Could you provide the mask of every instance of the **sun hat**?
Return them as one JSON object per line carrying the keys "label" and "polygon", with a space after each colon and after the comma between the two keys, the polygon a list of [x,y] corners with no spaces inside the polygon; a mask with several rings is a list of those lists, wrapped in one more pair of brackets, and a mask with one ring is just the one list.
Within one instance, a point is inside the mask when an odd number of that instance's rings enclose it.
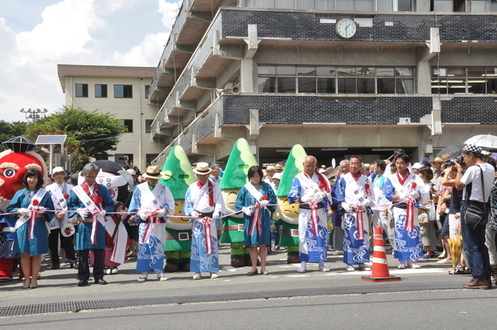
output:
{"label": "sun hat", "polygon": [[159,179],[161,178],[160,170],[159,170],[158,166],[154,166],[148,166],[146,172],[147,173],[142,174],[142,178]]}
{"label": "sun hat", "polygon": [[196,165],[195,169],[193,169],[193,172],[196,174],[201,175],[205,175],[210,174],[212,170],[207,162],[198,162]]}

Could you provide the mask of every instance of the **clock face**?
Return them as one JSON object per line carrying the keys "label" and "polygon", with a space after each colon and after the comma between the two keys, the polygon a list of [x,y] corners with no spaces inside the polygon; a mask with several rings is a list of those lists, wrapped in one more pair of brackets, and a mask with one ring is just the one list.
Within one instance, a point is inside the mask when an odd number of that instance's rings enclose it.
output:
{"label": "clock face", "polygon": [[338,36],[342,38],[350,38],[354,36],[356,32],[357,28],[356,24],[355,23],[352,19],[346,18],[338,21],[337,22],[335,26],[335,30]]}

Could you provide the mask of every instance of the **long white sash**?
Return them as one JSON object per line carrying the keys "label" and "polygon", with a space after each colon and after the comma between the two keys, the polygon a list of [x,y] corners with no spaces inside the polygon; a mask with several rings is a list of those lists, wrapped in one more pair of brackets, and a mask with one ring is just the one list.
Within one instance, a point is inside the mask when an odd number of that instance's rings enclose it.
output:
{"label": "long white sash", "polygon": [[259,202],[261,201],[263,196],[261,192],[256,189],[254,185],[250,182],[244,185],[245,187],[249,192],[255,199],[255,200]]}
{"label": "long white sash", "polygon": [[305,195],[310,195],[310,196],[314,195],[314,197],[317,193],[322,191],[319,187],[318,183],[317,183],[314,181],[313,181],[311,176],[308,176],[303,173],[300,174],[300,179],[302,179],[304,181]]}
{"label": "long white sash", "polygon": [[[54,206],[56,210],[67,210],[67,202],[64,196],[64,191],[68,184],[63,183],[63,190],[60,189],[58,183],[53,184],[46,188],[51,193],[52,197],[52,201],[54,202]],[[62,228],[67,220],[67,215],[65,212],[64,215],[63,220],[57,220],[55,216],[53,220],[49,224],[50,229],[58,228]],[[58,227],[57,225],[58,222]]]}
{"label": "long white sash", "polygon": [[[30,203],[28,207],[28,209],[32,209],[34,205],[34,201],[36,200],[38,205],[40,204],[47,191],[45,189],[41,188],[33,195],[33,196]],[[21,226],[25,223],[29,221],[31,217],[31,215],[20,215],[15,225],[15,229],[19,228]]]}
{"label": "long white sash", "polygon": [[[140,211],[154,211],[160,208],[160,204],[159,200],[160,194],[160,188],[162,187],[155,186],[153,191],[148,187],[148,183],[138,185],[138,189],[140,189],[141,195],[141,207]],[[161,219],[159,220],[156,215],[152,215],[148,217],[146,227],[140,243],[144,243],[148,242],[150,235],[156,231],[157,224],[163,220]],[[156,196],[157,193],[159,196]]]}
{"label": "long white sash", "polygon": [[104,228],[106,227],[105,220],[105,216],[102,214],[95,214],[95,212],[102,210],[97,206],[80,185],[73,188],[73,190],[76,195],[89,211],[93,213],[92,219],[93,221],[91,236],[92,244],[96,244],[97,236],[96,234],[97,230],[97,221],[101,223]]}
{"label": "long white sash", "polygon": [[[201,187],[199,192],[195,200],[194,201],[194,205],[193,209],[195,210],[199,210],[197,208],[199,203],[201,199],[204,195],[205,194],[209,195],[208,189],[209,185],[209,181],[208,181]],[[214,187],[213,188],[214,190]]]}

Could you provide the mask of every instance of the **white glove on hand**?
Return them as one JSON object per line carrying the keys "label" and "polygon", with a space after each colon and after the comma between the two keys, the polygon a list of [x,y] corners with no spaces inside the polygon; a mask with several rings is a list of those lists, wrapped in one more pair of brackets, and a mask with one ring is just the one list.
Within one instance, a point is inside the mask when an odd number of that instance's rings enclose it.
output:
{"label": "white glove on hand", "polygon": [[354,207],[347,203],[343,202],[342,204],[341,202],[341,205],[345,212],[350,213],[355,212],[355,211]]}
{"label": "white glove on hand", "polygon": [[253,213],[252,207],[243,207],[242,210],[243,213],[248,216],[251,216]]}
{"label": "white glove on hand", "polygon": [[321,192],[321,198],[324,199],[328,198],[328,193],[326,192]]}
{"label": "white glove on hand", "polygon": [[165,213],[165,209],[158,209],[156,213],[156,216],[161,218],[165,216],[166,212]]}
{"label": "white glove on hand", "polygon": [[88,217],[90,212],[88,211],[90,210],[86,209],[80,208],[81,209],[77,209],[76,211],[78,214],[79,215],[83,218],[84,218]]}
{"label": "white glove on hand", "polygon": [[371,200],[368,198],[367,198],[363,201],[362,205],[366,207],[371,205]]}
{"label": "white glove on hand", "polygon": [[419,193],[415,191],[413,192],[409,192],[411,193],[406,194],[406,197],[410,197],[415,199],[419,198]]}
{"label": "white glove on hand", "polygon": [[19,208],[18,211],[19,212],[21,216],[26,216],[30,215],[31,212],[29,212],[31,211],[25,208]]}
{"label": "white glove on hand", "polygon": [[266,207],[269,203],[269,201],[267,200],[263,200],[259,202],[260,206],[262,207]]}
{"label": "white glove on hand", "polygon": [[220,217],[221,216],[217,213],[218,214],[214,214],[212,217],[212,220],[215,221],[217,221]]}
{"label": "white glove on hand", "polygon": [[199,215],[200,214],[196,211],[192,211],[190,215],[192,216],[190,217],[198,217]]}
{"label": "white glove on hand", "polygon": [[146,221],[148,218],[148,217],[147,213],[141,212],[143,213],[138,213],[138,215],[142,221]]}
{"label": "white glove on hand", "polygon": [[46,209],[45,207],[40,206],[36,208],[36,212],[37,214],[41,214],[45,213]]}
{"label": "white glove on hand", "polygon": [[99,215],[104,216],[106,215],[106,211],[104,210],[98,210],[100,211],[96,211],[95,214],[95,215]]}

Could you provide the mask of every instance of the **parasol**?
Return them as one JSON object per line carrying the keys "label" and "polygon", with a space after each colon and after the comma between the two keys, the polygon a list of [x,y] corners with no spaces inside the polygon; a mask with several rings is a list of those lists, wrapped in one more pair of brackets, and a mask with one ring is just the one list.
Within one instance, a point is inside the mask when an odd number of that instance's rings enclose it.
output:
{"label": "parasol", "polygon": [[460,234],[453,235],[455,236],[449,238],[448,241],[452,259],[452,265],[455,270],[459,262],[461,255],[463,242],[462,237]]}
{"label": "parasol", "polygon": [[476,145],[480,147],[491,149],[497,149],[497,136],[488,134],[485,134],[481,135],[477,135],[470,138],[463,143],[466,144],[471,144]]}
{"label": "parasol", "polygon": [[33,142],[21,136],[17,136],[19,137],[12,138],[6,141],[2,142],[2,143],[6,149],[10,149],[18,153],[25,153],[34,150],[36,146]]}
{"label": "parasol", "polygon": [[464,145],[452,145],[442,149],[436,156],[437,157],[441,157],[445,162],[445,160],[449,160],[455,158],[460,155],[462,150],[464,147]]}

